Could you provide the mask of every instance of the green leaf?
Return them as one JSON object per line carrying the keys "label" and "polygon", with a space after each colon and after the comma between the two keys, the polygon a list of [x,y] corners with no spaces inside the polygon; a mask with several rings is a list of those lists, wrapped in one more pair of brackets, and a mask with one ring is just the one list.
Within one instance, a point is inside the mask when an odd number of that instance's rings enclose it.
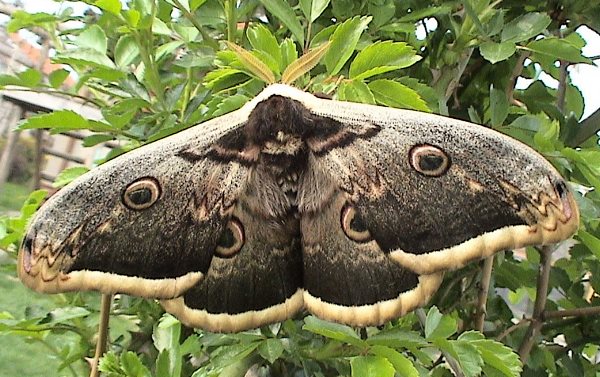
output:
{"label": "green leaf", "polygon": [[70,73],[68,70],[64,69],[58,69],[51,72],[48,79],[50,84],[53,88],[58,89],[65,81],[68,77],[69,77]]}
{"label": "green leaf", "polygon": [[244,105],[250,98],[240,94],[238,94],[233,96],[229,96],[222,100],[217,107],[217,110],[213,114],[214,118],[215,117],[226,114],[233,111],[238,109]]}
{"label": "green leaf", "polygon": [[105,53],[101,53],[95,50],[87,48],[80,48],[62,52],[53,59],[55,63],[62,63],[76,66],[81,65],[88,65],[92,67],[115,68],[113,61],[109,59]]}
{"label": "green leaf", "polygon": [[371,17],[355,17],[345,21],[334,31],[331,37],[331,45],[327,54],[323,57],[323,61],[327,69],[327,73],[331,76],[337,75],[344,66],[354,51],[361,35],[371,21]]}
{"label": "green leaf", "polygon": [[326,9],[330,2],[330,0],[299,0],[300,7],[305,16],[310,23],[314,22],[323,12]]}
{"label": "green leaf", "polygon": [[118,356],[112,351],[108,351],[110,352],[105,353],[103,357],[100,359],[98,369],[101,372],[108,374],[109,377],[115,376],[116,373],[121,373],[122,371],[120,367],[120,362]]}
{"label": "green leaf", "polygon": [[48,192],[45,190],[34,190],[28,197],[21,208],[22,217],[27,218],[28,216],[33,214],[42,203],[44,199],[48,196]]}
{"label": "green leaf", "polygon": [[353,17],[355,18],[348,19],[336,28],[331,37],[331,45],[328,52],[324,56],[323,60],[327,70],[327,73],[331,76],[338,74],[350,57],[354,51],[361,35],[371,21],[372,17]]}
{"label": "green leaf", "polygon": [[147,367],[144,366],[138,355],[130,351],[126,351],[121,356],[121,365],[126,377],[152,377],[150,372]]}
{"label": "green leaf", "polygon": [[176,318],[166,312],[161,318],[154,330],[152,336],[155,348],[160,351],[179,346],[179,341],[181,330],[181,324]]}
{"label": "green leaf", "polygon": [[505,92],[497,89],[492,86],[490,93],[491,126],[497,127],[503,124],[506,119],[508,115],[509,105],[507,97]]}
{"label": "green leaf", "polygon": [[506,60],[514,54],[516,50],[516,46],[514,42],[510,41],[499,43],[489,41],[482,43],[479,47],[482,56],[487,60],[493,64],[497,63],[497,62]]}
{"label": "green leaf", "polygon": [[176,376],[171,373],[170,366],[170,353],[168,349],[165,349],[160,351],[156,359],[155,364],[156,369],[155,371],[155,375],[160,377],[165,376]]}
{"label": "green leaf", "polygon": [[84,30],[74,41],[75,45],[81,48],[93,50],[101,54],[106,54],[107,48],[107,37],[104,31],[100,26],[96,25],[92,25],[84,29]]}
{"label": "green leaf", "polygon": [[52,184],[52,187],[57,188],[63,187],[73,181],[73,180],[89,171],[89,168],[82,166],[75,166],[77,167],[72,167],[64,169],[61,173],[57,176]]}
{"label": "green leaf", "polygon": [[291,39],[287,38],[281,42],[280,47],[281,52],[282,60],[281,66],[285,73],[285,68],[289,66],[292,62],[298,59],[298,52],[295,43]]}
{"label": "green leaf", "polygon": [[366,339],[366,343],[373,345],[382,345],[397,349],[400,348],[420,348],[428,346],[430,344],[416,332],[394,327],[393,329],[380,332]]}
{"label": "green leaf", "polygon": [[182,41],[171,41],[159,46],[156,50],[155,55],[155,60],[159,60],[166,55],[168,55],[184,44],[184,42]]}
{"label": "green leaf", "polygon": [[407,34],[414,33],[416,28],[415,27],[415,23],[392,22],[385,25],[380,28],[380,30],[389,33]]}
{"label": "green leaf", "polygon": [[202,348],[202,345],[197,334],[193,334],[186,338],[186,340],[182,343],[180,347],[180,351],[182,356],[195,353],[200,352]]}
{"label": "green leaf", "polygon": [[577,234],[578,237],[599,260],[600,258],[600,239],[580,228]]}
{"label": "green leaf", "polygon": [[161,352],[168,351],[167,357],[169,361],[168,365],[169,375],[174,376],[178,376],[181,374],[182,362],[180,352],[179,341],[181,334],[181,323],[176,318],[169,314],[164,314],[161,318],[158,324],[154,329],[152,336],[155,348]]}
{"label": "green leaf", "polygon": [[395,372],[392,364],[385,358],[377,356],[359,356],[351,359],[351,375],[354,377],[393,377]]}
{"label": "green leaf", "polygon": [[582,55],[581,49],[572,44],[568,41],[564,39],[554,38],[544,38],[529,43],[523,48],[526,50],[531,51],[544,57],[552,59],[552,61],[559,60],[563,60],[574,63],[584,63],[593,64],[591,60],[583,56]]}
{"label": "green leaf", "polygon": [[278,71],[281,69],[282,59],[280,47],[274,35],[270,31],[270,30],[263,25],[259,24],[259,25],[249,28],[247,32],[247,37],[252,47],[256,50],[264,52],[276,62],[278,67]]}
{"label": "green leaf", "polygon": [[275,82],[275,78],[271,68],[257,57],[241,47],[229,42],[225,42],[229,48],[229,49],[233,51],[240,62],[248,71],[248,73],[264,82],[269,84]]}
{"label": "green leaf", "polygon": [[140,53],[139,46],[132,35],[124,35],[116,42],[114,56],[117,66],[122,67],[127,67],[131,63],[138,57]]}
{"label": "green leaf", "polygon": [[402,377],[419,377],[419,373],[413,364],[411,360],[392,348],[384,346],[378,345],[370,347],[369,352],[374,355],[382,357],[388,360],[392,364],[398,375]]}
{"label": "green leaf", "polygon": [[352,80],[354,81],[342,82],[339,87],[337,93],[339,99],[345,101],[363,103],[372,104],[376,104],[375,98],[373,94],[369,88],[367,84],[362,81]]}
{"label": "green leaf", "polygon": [[64,323],[76,318],[80,318],[88,316],[90,313],[88,310],[82,307],[65,307],[55,309],[48,313],[45,318],[40,321],[40,324],[51,324]]}
{"label": "green leaf", "polygon": [[127,21],[128,25],[135,29],[137,28],[140,22],[141,16],[140,12],[134,9],[127,9],[123,14],[124,19]]}
{"label": "green leaf", "polygon": [[446,15],[451,13],[453,9],[453,5],[449,4],[438,6],[429,6],[417,9],[405,15],[398,19],[401,22],[414,22],[430,17],[437,15]]}
{"label": "green leaf", "polygon": [[94,5],[103,10],[118,16],[120,14],[121,8],[121,1],[119,0],[99,0],[94,3]]}
{"label": "green leaf", "polygon": [[526,13],[505,24],[501,34],[501,39],[503,43],[508,41],[516,43],[532,38],[542,33],[551,23],[551,19],[546,13],[530,12],[531,13]]}
{"label": "green leaf", "polygon": [[349,77],[355,80],[364,79],[379,74],[407,67],[422,59],[416,55],[414,49],[409,45],[403,42],[384,41],[375,43],[368,46],[357,54],[356,58],[351,62],[349,73]]}
{"label": "green leaf", "polygon": [[369,15],[373,16],[373,25],[377,28],[381,27],[394,17],[396,10],[395,0],[369,0],[367,9]]}
{"label": "green leaf", "polygon": [[353,329],[344,325],[322,320],[313,316],[309,316],[304,319],[305,323],[302,328],[307,331],[340,341],[359,346],[363,346],[364,342],[361,340]]}
{"label": "green leaf", "polygon": [[480,376],[484,362],[477,348],[473,345],[466,341],[450,341],[457,357],[457,360],[465,376],[466,377],[475,377]]}
{"label": "green leaf", "polygon": [[459,336],[458,340],[467,342],[469,344],[475,346],[478,350],[486,366],[494,369],[501,374],[508,377],[517,377],[521,375],[522,365],[517,354],[513,352],[510,348],[497,341],[489,339],[485,339],[480,332],[470,331],[464,333]]}
{"label": "green leaf", "polygon": [[192,12],[194,11],[204,4],[207,0],[189,0],[189,5],[191,13]]}
{"label": "green leaf", "polygon": [[335,31],[342,24],[334,24],[325,28],[320,31],[311,39],[310,43],[310,47],[312,48],[328,41],[330,41],[331,37]]}
{"label": "green leaf", "polygon": [[304,45],[304,31],[300,23],[298,18],[295,14],[294,11],[286,1],[282,0],[260,0],[260,1],[270,13],[271,13],[287,27],[296,38],[300,45]]}
{"label": "green leaf", "polygon": [[30,26],[34,26],[47,27],[47,26],[57,22],[58,18],[56,16],[46,13],[41,12],[37,13],[29,13],[22,10],[17,10],[12,13],[10,21],[6,28],[9,33],[13,33],[18,31],[20,29],[25,28]]}
{"label": "green leaf", "polygon": [[261,343],[256,341],[248,344],[241,343],[218,348],[211,356],[211,364],[216,368],[221,368],[229,366],[239,362],[245,359],[256,350],[256,349]]}
{"label": "green leaf", "polygon": [[42,79],[42,75],[40,71],[35,69],[29,68],[24,71],[17,74],[20,80],[20,85],[27,87],[34,87],[40,84]]}
{"label": "green leaf", "polygon": [[558,121],[552,121],[550,122],[541,122],[539,129],[534,136],[534,142],[539,151],[544,152],[544,151],[551,152],[555,151],[557,148],[557,143],[560,132],[559,123]]}
{"label": "green leaf", "polygon": [[283,73],[280,81],[285,84],[290,84],[309,71],[316,66],[329,49],[331,43],[327,42],[316,48],[312,49],[301,57],[292,62],[287,67]]}
{"label": "green leaf", "polygon": [[19,86],[20,84],[22,87],[22,82],[20,78],[16,76],[12,75],[5,74],[1,74],[0,77],[0,86],[15,85]]}
{"label": "green leaf", "polygon": [[164,22],[158,18],[154,18],[152,24],[152,33],[157,35],[170,36],[172,33],[171,29]]}
{"label": "green leaf", "polygon": [[386,79],[373,81],[367,85],[372,92],[377,102],[391,107],[411,109],[428,112],[430,111],[425,102],[421,98],[417,92],[398,82]]}
{"label": "green leaf", "polygon": [[89,129],[89,124],[88,120],[71,110],[59,110],[51,113],[38,115],[27,118],[21,122],[18,128],[21,129],[37,129],[44,128],[51,129],[55,128],[66,129]]}
{"label": "green leaf", "polygon": [[457,329],[457,325],[456,321],[452,318],[448,316],[443,316],[440,312],[438,308],[434,306],[429,311],[426,318],[425,327],[425,334],[427,339],[431,339],[440,338],[445,339],[455,333]]}
{"label": "green leaf", "polygon": [[268,361],[272,364],[283,354],[284,348],[281,339],[267,339],[261,343],[258,347],[258,352],[264,359]]}

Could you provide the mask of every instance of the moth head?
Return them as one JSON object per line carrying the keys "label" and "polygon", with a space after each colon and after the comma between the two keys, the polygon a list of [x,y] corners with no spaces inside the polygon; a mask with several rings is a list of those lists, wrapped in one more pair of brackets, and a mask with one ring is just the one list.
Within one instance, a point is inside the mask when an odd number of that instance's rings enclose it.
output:
{"label": "moth head", "polygon": [[410,164],[414,170],[426,176],[433,177],[439,177],[445,174],[451,166],[451,160],[449,156],[442,148],[433,145],[425,144],[415,146],[409,150],[409,158]]}
{"label": "moth head", "polygon": [[154,205],[160,197],[161,193],[161,188],[159,182],[155,178],[149,177],[145,177],[136,180],[129,184],[127,186],[123,191],[121,198],[124,205],[129,209],[139,211],[147,209]]}

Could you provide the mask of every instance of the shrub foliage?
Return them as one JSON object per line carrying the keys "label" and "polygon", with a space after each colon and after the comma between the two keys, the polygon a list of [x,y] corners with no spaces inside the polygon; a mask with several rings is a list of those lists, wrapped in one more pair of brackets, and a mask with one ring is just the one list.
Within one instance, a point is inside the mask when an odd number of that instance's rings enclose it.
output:
{"label": "shrub foliage", "polygon": [[[0,86],[77,96],[84,90],[90,102],[102,110],[103,121],[92,121],[68,110],[34,116],[21,123],[21,129],[43,128],[55,133],[84,129],[93,132],[83,141],[88,147],[113,139],[121,144],[105,160],[238,108],[271,82],[287,82],[311,92],[323,92],[338,99],[433,112],[486,125],[517,138],[539,150],[570,181],[582,211],[582,225],[574,241],[559,245],[551,260],[547,250],[527,249],[525,259],[508,250],[495,258],[491,275],[477,263],[448,275],[430,306],[378,328],[356,329],[303,315],[282,323],[228,336],[185,328],[153,302],[119,295],[112,303],[108,353],[101,359],[100,370],[107,376],[408,376],[595,376],[597,372],[600,301],[594,291],[600,290],[600,193],[600,153],[596,133],[600,127],[598,113],[581,122],[585,101],[569,75],[570,66],[593,62],[581,53],[586,42],[576,31],[583,26],[600,31],[599,1],[467,1],[319,0],[130,0],[124,5],[118,0],[85,0],[92,7],[81,17],[66,7],[58,14],[16,12],[6,27],[13,32],[26,28],[45,31],[54,48],[53,60],[66,66],[45,78],[33,68],[15,75],[0,75]],[[99,308],[99,296],[90,292],[57,296],[54,311],[0,312],[0,332],[60,346],[48,354],[61,360],[62,374],[85,375],[89,366],[81,360],[93,356]],[[0,246],[14,257],[27,221],[46,194],[38,191],[31,194],[19,217],[0,219]],[[86,169],[68,171],[60,177],[60,186]],[[70,71],[77,82],[73,89],[61,89]],[[6,263],[1,273],[15,275],[14,263]],[[483,291],[481,282],[491,277],[489,292]]]}

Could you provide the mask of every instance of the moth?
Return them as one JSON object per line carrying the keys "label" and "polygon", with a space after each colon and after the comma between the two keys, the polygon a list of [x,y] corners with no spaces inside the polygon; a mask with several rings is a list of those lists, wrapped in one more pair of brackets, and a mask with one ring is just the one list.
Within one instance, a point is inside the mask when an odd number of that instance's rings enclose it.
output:
{"label": "moth", "polygon": [[356,326],[379,325],[427,303],[440,285],[444,272],[506,249],[553,243],[570,237],[578,228],[579,214],[574,198],[559,174],[544,158],[522,143],[484,127],[431,114],[322,99],[289,86],[275,84],[266,89],[240,109],[127,153],[85,174],[51,197],[32,220],[19,252],[18,271],[21,280],[32,289],[49,293],[84,290],[127,294],[160,300],[164,308],[188,325],[213,331],[234,332],[284,320],[304,309],[321,318]]}

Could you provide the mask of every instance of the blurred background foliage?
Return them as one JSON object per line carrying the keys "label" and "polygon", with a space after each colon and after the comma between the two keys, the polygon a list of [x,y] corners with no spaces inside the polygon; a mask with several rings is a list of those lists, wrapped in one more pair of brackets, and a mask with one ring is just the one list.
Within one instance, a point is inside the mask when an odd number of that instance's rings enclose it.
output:
{"label": "blurred background foliage", "polygon": [[[104,120],[94,122],[68,110],[31,117],[21,123],[20,129],[44,128],[54,133],[85,129],[94,132],[83,141],[89,147],[112,139],[120,144],[100,162],[240,107],[271,82],[288,82],[306,91],[324,93],[336,99],[432,112],[483,124],[521,140],[545,155],[569,181],[581,208],[582,228],[573,240],[557,245],[552,259],[537,250],[508,251],[496,257],[491,275],[477,263],[448,275],[430,306],[378,328],[356,329],[306,316],[240,334],[214,334],[184,327],[154,302],[118,295],[112,303],[108,353],[100,362],[105,376],[479,376],[596,376],[598,372],[600,262],[599,195],[600,179],[599,112],[582,121],[585,100],[568,73],[574,64],[592,64],[592,58],[581,54],[586,42],[577,31],[584,27],[597,34],[600,29],[600,0],[542,1],[282,0],[133,0],[87,0],[90,10],[78,16],[67,6],[58,14],[15,12],[7,27],[10,32],[35,28],[51,41],[54,61],[67,67],[44,77],[33,68],[15,75],[0,75],[0,86],[85,97],[102,111]],[[1,263],[0,337],[12,350],[3,347],[0,375],[80,376],[90,372],[86,358],[93,357],[99,313],[99,296],[91,292],[45,296],[28,292],[16,282],[14,259],[26,222],[46,195],[37,190],[26,200],[18,217],[0,217],[0,247],[7,251]],[[482,313],[481,281],[490,278],[490,290],[482,292],[488,308]],[[76,85],[68,91],[58,89],[67,77],[74,77]],[[61,184],[81,173],[81,169],[64,173]]]}

